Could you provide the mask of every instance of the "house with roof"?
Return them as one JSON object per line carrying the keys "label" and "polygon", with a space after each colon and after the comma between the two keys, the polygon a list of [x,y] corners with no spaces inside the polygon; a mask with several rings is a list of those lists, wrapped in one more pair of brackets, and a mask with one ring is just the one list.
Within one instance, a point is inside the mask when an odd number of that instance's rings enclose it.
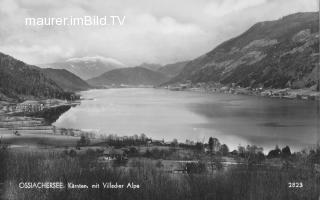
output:
{"label": "house with roof", "polygon": [[128,158],[125,152],[123,152],[125,151],[121,149],[117,149],[111,148],[113,149],[108,149],[104,150],[103,155],[98,159],[101,161],[114,161],[116,160],[121,161],[128,160]]}

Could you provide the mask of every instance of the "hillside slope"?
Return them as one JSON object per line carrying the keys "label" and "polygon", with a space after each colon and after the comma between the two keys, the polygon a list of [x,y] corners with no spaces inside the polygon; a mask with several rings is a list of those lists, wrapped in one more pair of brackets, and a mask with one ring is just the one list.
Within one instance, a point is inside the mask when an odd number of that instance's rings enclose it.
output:
{"label": "hillside slope", "polygon": [[206,54],[186,64],[186,65],[180,74],[172,79],[169,83],[182,82],[189,80],[193,82],[210,82],[208,81],[220,82],[224,84],[235,83],[241,86],[282,88],[285,87],[298,88],[309,87],[316,84],[317,77],[319,77],[319,65],[318,61],[319,55],[319,14],[315,12],[313,13],[298,13],[290,15],[274,21],[269,21],[258,23],[239,36],[225,42]]}
{"label": "hillside slope", "polygon": [[51,79],[46,76],[41,70],[42,69],[35,66],[28,65],[23,62],[13,58],[13,57],[0,53],[0,96],[3,96],[3,100],[7,97],[14,99],[20,99],[37,97],[40,98],[59,98],[63,99],[68,98],[73,94],[65,91],[60,87]]}
{"label": "hillside slope", "polygon": [[68,71],[64,69],[57,69],[45,68],[47,69],[42,69],[42,72],[48,77],[54,81],[58,86],[62,88],[66,91],[78,91],[90,89],[91,87],[89,84],[77,76]]}
{"label": "hillside slope", "polygon": [[174,77],[178,75],[183,69],[189,61],[181,61],[183,62],[179,62],[165,65],[157,70],[157,71],[162,73],[169,77]]}
{"label": "hillside slope", "polygon": [[161,67],[162,69],[162,65],[158,64],[148,63],[143,63],[135,67],[139,67],[147,69],[154,71],[158,71]]}
{"label": "hillside slope", "polygon": [[143,63],[136,67],[139,67],[151,70],[156,72],[160,72],[167,76],[171,78],[177,76],[185,66],[188,62],[189,61],[181,61],[183,62],[171,63],[166,65],[154,64],[147,63]]}

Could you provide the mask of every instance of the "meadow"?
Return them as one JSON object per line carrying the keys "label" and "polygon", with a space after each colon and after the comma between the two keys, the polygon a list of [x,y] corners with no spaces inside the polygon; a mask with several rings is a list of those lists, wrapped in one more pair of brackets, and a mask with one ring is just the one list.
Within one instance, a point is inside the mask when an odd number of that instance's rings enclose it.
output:
{"label": "meadow", "polygon": [[[74,149],[62,151],[49,150],[30,150],[24,151],[4,148],[1,151],[0,174],[3,190],[2,199],[9,200],[41,200],[45,199],[52,200],[62,199],[93,200],[97,199],[126,200],[181,200],[271,200],[314,200],[319,197],[320,185],[320,175],[315,169],[313,164],[319,156],[319,149],[315,154],[305,153],[300,153],[282,160],[289,163],[286,167],[268,167],[264,165],[244,165],[234,166],[227,169],[217,169],[214,173],[204,170],[199,172],[178,174],[167,172],[160,163],[164,160],[147,157],[135,157],[132,161],[125,163],[98,163],[97,158],[101,152],[97,150],[89,149],[80,154]],[[73,189],[69,188],[59,189],[20,189],[18,186],[20,182],[45,182],[47,181],[69,183],[89,185],[89,189]],[[125,185],[132,182],[140,185],[140,189],[120,189],[90,188],[98,182],[101,186],[103,182],[121,183]],[[291,182],[303,183],[303,187],[288,187]]]}

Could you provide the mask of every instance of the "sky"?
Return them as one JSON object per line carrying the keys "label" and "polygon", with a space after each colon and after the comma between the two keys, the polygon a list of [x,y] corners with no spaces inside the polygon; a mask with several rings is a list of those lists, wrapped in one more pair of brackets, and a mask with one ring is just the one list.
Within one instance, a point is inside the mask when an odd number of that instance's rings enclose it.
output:
{"label": "sky", "polygon": [[[128,66],[134,66],[144,63],[151,63],[164,64],[193,59],[204,54],[223,42],[242,33],[256,23],[262,21],[275,20],[292,13],[318,11],[318,0],[134,0],[8,0],[0,0],[0,51],[30,64],[38,64],[58,62],[73,58],[99,56],[117,60]],[[25,18],[30,17],[111,16],[111,15],[126,16],[123,26],[90,26],[86,27],[76,26],[25,26]]]}

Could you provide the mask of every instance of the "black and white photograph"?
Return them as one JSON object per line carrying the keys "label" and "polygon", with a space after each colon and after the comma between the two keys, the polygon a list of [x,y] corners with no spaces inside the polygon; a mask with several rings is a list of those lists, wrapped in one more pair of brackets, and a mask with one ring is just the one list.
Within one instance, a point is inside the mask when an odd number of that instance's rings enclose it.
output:
{"label": "black and white photograph", "polygon": [[319,0],[78,0],[0,0],[0,200],[320,200],[320,107]]}

